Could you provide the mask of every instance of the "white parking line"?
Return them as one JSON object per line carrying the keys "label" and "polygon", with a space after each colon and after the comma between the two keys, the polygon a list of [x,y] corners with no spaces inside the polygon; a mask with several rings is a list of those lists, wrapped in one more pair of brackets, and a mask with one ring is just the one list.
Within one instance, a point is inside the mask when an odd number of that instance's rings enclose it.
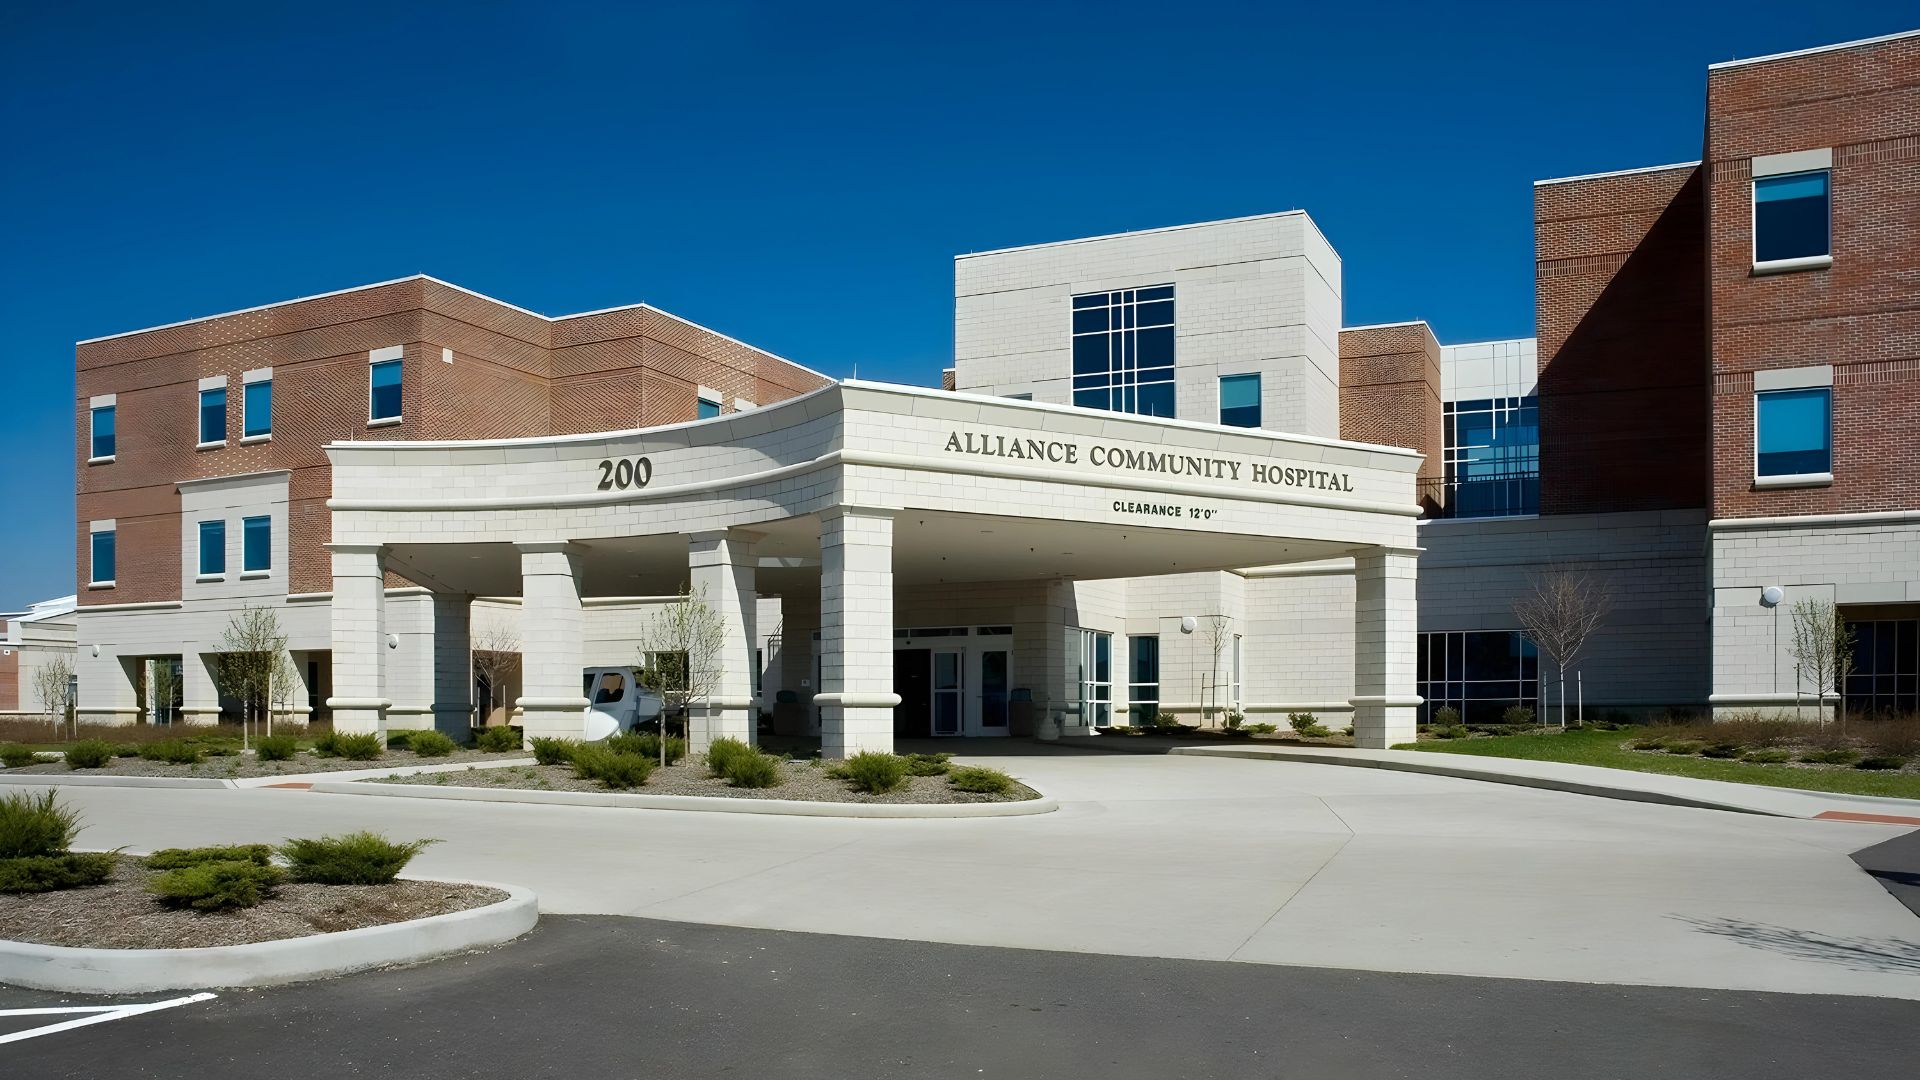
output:
{"label": "white parking line", "polygon": [[214,999],[217,994],[204,993],[152,1003],[109,1006],[78,1006],[0,1010],[0,1017],[85,1014],[74,1019],[0,1036],[0,1044],[11,1043],[86,1026]]}

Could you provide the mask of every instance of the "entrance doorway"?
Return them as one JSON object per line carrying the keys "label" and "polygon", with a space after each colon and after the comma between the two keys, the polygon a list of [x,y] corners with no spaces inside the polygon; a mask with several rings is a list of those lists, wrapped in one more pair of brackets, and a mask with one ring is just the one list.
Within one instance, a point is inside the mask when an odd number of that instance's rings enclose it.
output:
{"label": "entrance doorway", "polygon": [[911,634],[899,637],[894,655],[894,687],[902,702],[895,709],[895,736],[908,738],[1000,736],[1008,734],[1011,694],[1011,638],[1009,634],[970,634],[967,628],[942,628],[925,646]]}

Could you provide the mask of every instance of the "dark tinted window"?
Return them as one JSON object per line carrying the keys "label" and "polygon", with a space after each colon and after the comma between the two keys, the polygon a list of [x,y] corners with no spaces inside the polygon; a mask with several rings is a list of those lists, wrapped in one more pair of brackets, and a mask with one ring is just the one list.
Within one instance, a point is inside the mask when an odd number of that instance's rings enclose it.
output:
{"label": "dark tinted window", "polygon": [[1830,255],[1829,174],[1825,171],[1761,178],[1754,181],[1754,201],[1755,261],[1762,262]]}

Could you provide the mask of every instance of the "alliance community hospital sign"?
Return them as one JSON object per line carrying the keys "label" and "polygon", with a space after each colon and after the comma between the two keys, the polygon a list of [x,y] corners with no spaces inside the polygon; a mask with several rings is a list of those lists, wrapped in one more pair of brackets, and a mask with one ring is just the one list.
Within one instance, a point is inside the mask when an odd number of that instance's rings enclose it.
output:
{"label": "alliance community hospital sign", "polygon": [[1354,491],[1349,473],[1170,451],[1147,450],[1097,443],[1087,447],[1070,441],[995,434],[952,431],[943,449],[948,453],[1067,465],[1086,464],[1118,474],[1159,475],[1244,482],[1254,485],[1348,492]]}

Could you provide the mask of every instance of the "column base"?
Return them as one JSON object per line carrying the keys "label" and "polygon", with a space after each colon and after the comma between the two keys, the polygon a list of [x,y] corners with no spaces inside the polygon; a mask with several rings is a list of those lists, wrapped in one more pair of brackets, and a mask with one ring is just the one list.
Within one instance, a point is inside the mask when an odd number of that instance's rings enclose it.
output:
{"label": "column base", "polygon": [[220,709],[216,706],[182,706],[178,711],[178,722],[191,726],[206,726],[217,725],[220,720]]}
{"label": "column base", "polygon": [[434,711],[431,706],[412,704],[397,704],[386,708],[386,727],[388,731],[411,731],[432,729],[434,721]]}
{"label": "column base", "polygon": [[385,712],[392,702],[382,699],[330,698],[327,703],[333,714],[333,729],[343,734],[377,733],[383,736],[386,727]]}
{"label": "column base", "polygon": [[[76,707],[75,714],[78,723],[122,726],[136,725],[142,717],[142,710],[136,706],[125,707]],[[68,723],[63,715],[57,722],[63,725]],[[44,720],[46,714],[42,712],[35,715]],[[54,721],[48,721],[49,727],[53,725]]]}
{"label": "column base", "polygon": [[543,699],[522,697],[516,702],[520,713],[517,719],[526,740],[539,737],[583,740],[585,733],[585,712],[589,704],[586,698],[565,698]]}
{"label": "column base", "polygon": [[897,694],[822,693],[815,696],[814,703],[821,708],[821,750],[823,758],[843,758],[867,751],[892,753],[894,749],[894,708],[901,701]]}
{"label": "column base", "polygon": [[1406,698],[1368,696],[1349,699],[1353,709],[1351,732],[1356,748],[1387,749],[1397,744],[1414,742],[1417,738],[1418,708],[1425,700],[1417,696]]}
{"label": "column base", "polygon": [[757,713],[752,699],[714,699],[693,712],[688,726],[689,752],[704,753],[716,738],[728,737],[757,746]]}

